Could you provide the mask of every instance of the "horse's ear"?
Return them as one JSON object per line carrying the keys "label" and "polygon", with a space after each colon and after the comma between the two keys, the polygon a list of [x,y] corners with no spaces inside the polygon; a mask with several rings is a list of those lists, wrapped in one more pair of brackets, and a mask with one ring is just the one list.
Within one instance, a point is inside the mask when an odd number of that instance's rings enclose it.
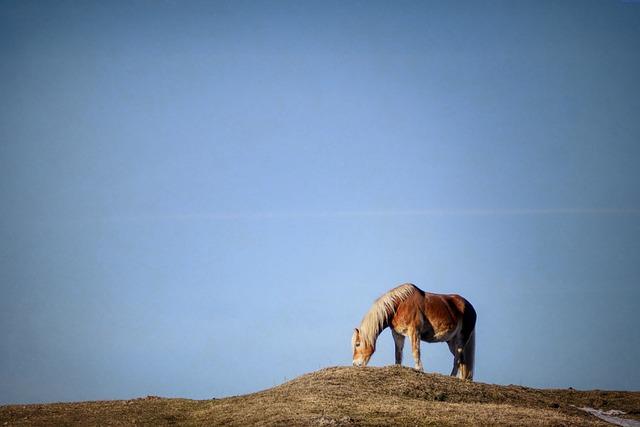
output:
{"label": "horse's ear", "polygon": [[358,335],[359,337],[360,332],[358,328],[355,328],[354,330],[357,336]]}

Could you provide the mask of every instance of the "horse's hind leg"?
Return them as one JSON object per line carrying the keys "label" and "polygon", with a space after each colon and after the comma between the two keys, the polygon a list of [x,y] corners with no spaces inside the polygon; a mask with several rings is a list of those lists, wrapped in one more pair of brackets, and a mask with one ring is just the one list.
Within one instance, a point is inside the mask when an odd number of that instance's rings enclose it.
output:
{"label": "horse's hind leg", "polygon": [[458,346],[455,338],[447,342],[448,345],[451,353],[452,353],[453,357],[453,367],[450,376],[457,376],[460,363],[460,352],[458,352]]}
{"label": "horse's hind leg", "polygon": [[473,330],[470,337],[466,337],[460,334],[447,342],[449,346],[450,352],[454,355],[453,366],[451,376],[455,376],[461,379],[470,380],[473,378],[473,363],[475,340]]}
{"label": "horse's hind leg", "polygon": [[402,363],[403,354],[403,350],[405,338],[406,337],[396,332],[392,329],[392,333],[395,345],[395,364],[401,365]]}

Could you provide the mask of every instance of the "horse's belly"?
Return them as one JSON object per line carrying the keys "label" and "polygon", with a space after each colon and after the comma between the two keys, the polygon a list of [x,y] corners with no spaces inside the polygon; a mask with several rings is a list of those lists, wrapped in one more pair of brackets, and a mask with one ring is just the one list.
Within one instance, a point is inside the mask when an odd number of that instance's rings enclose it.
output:
{"label": "horse's belly", "polygon": [[442,340],[435,337],[434,334],[427,334],[423,333],[421,336],[421,340],[425,342],[432,343],[438,342],[442,341]]}
{"label": "horse's belly", "polygon": [[461,327],[460,321],[457,325],[451,327],[445,328],[436,329],[430,328],[426,330],[421,333],[421,340],[429,343],[442,342],[448,341],[454,337],[459,332]]}
{"label": "horse's belly", "polygon": [[434,330],[434,329],[430,327],[421,331],[421,335],[420,337],[422,341],[428,342],[430,343],[437,342],[441,341],[441,340]]}

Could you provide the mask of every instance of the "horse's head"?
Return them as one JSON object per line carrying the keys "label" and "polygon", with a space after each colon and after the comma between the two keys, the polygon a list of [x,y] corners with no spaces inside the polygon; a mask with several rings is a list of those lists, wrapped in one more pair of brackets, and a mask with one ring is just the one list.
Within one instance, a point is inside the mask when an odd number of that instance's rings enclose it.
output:
{"label": "horse's head", "polygon": [[361,338],[360,330],[357,328],[355,328],[354,333],[352,337],[353,361],[353,366],[366,366],[375,350],[375,347],[370,344],[365,340]]}

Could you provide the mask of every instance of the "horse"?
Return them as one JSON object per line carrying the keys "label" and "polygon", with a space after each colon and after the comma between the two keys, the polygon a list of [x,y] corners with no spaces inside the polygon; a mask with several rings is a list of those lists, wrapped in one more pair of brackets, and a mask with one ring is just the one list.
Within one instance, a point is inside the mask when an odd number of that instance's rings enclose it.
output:
{"label": "horse", "polygon": [[377,338],[385,328],[390,326],[395,344],[395,364],[401,365],[405,336],[410,339],[416,370],[424,371],[420,356],[420,341],[432,342],[447,342],[454,359],[451,375],[466,380],[473,380],[476,313],[474,307],[464,298],[456,294],[446,295],[425,292],[411,283],[406,283],[392,289],[377,299],[364,317],[359,328],[355,328],[352,338],[353,366],[366,366],[375,350]]}

